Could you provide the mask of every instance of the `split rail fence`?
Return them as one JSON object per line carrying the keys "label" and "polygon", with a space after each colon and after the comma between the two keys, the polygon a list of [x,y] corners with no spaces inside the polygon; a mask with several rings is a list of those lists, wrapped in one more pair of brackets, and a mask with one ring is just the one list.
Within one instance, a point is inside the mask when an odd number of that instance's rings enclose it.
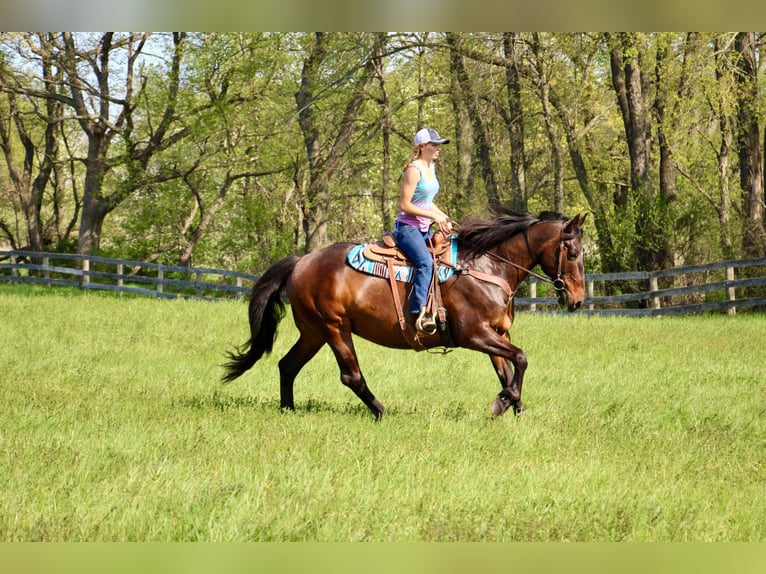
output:
{"label": "split rail fence", "polygon": [[[587,294],[582,312],[589,314],[633,315],[638,316],[688,314],[707,312],[723,312],[734,315],[737,309],[752,307],[766,309],[766,258],[742,260],[735,260],[649,272],[603,273],[586,274]],[[209,300],[240,299],[248,295],[257,275],[220,269],[172,266],[153,263],[83,255],[9,250],[0,250],[0,282],[76,287],[88,290],[101,290],[162,298],[189,298]],[[516,309],[529,311],[556,310],[556,296],[549,285],[531,277],[520,288],[516,296]]]}

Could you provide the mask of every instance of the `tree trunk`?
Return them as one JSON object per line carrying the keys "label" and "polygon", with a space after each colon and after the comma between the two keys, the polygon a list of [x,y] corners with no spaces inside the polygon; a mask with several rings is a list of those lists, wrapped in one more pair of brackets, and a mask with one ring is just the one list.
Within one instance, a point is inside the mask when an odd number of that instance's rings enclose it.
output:
{"label": "tree trunk", "polygon": [[655,80],[655,96],[654,107],[659,154],[659,193],[654,202],[657,206],[657,212],[653,222],[654,247],[653,252],[653,269],[663,269],[672,267],[674,263],[672,251],[670,245],[668,227],[672,224],[668,219],[668,206],[676,198],[676,173],[670,140],[670,136],[674,131],[672,123],[672,117],[665,112],[668,104],[669,80],[668,45],[662,37],[657,39],[658,45],[656,53]]}
{"label": "tree trunk", "polygon": [[381,94],[379,103],[383,120],[381,129],[382,137],[382,167],[380,205],[380,212],[384,230],[393,229],[393,216],[389,199],[389,191],[391,184],[391,176],[392,164],[390,146],[392,127],[390,102],[386,82],[385,64],[383,57],[388,39],[386,33],[377,33],[377,39],[376,52],[374,58],[375,76],[378,80]]}
{"label": "tree trunk", "polygon": [[455,181],[456,189],[452,195],[453,201],[448,212],[458,221],[462,220],[470,209],[467,198],[473,188],[473,147],[471,126],[457,72],[459,66],[457,60],[460,56],[456,50],[450,50],[449,54],[450,60],[450,88],[449,96],[455,122],[456,175]]}
{"label": "tree trunk", "polygon": [[106,160],[106,151],[111,139],[102,129],[97,128],[88,132],[89,142],[88,154],[86,160],[86,172],[84,181],[82,209],[78,241],[78,254],[93,254],[100,248],[101,234],[105,218],[114,208],[116,204],[111,198],[103,196],[103,180],[110,168]]}
{"label": "tree trunk", "polygon": [[567,144],[568,153],[580,188],[594,214],[594,223],[597,233],[597,240],[601,254],[602,268],[604,272],[620,272],[626,270],[617,256],[610,228],[608,215],[605,211],[602,202],[599,198],[607,195],[603,184],[593,184],[588,172],[580,140],[577,135],[576,126],[563,104],[556,95],[550,92],[551,102],[559,117]]}
{"label": "tree trunk", "polygon": [[740,181],[744,218],[743,250],[749,257],[763,257],[766,250],[766,229],[764,229],[763,159],[761,150],[759,121],[757,113],[758,101],[758,84],[755,34],[751,32],[737,33],[735,41],[735,49],[738,53],[736,78],[737,82],[738,119],[737,140],[739,150]]}
{"label": "tree trunk", "polygon": [[540,40],[540,33],[534,32],[532,46],[535,61],[535,66],[537,70],[537,79],[538,91],[541,103],[548,141],[551,149],[551,155],[553,167],[554,192],[553,201],[553,210],[563,214],[565,210],[564,185],[564,174],[563,153],[554,126],[553,112],[550,99],[550,82]]}
{"label": "tree trunk", "polygon": [[524,147],[524,127],[523,122],[524,112],[522,104],[518,57],[516,47],[517,33],[513,32],[503,33],[503,41],[504,53],[507,63],[505,67],[508,105],[507,128],[509,133],[511,181],[511,207],[515,210],[523,213],[527,211],[526,166]]}
{"label": "tree trunk", "polygon": [[[719,91],[716,104],[721,140],[718,155],[718,173],[719,203],[717,207],[718,218],[721,230],[721,247],[724,259],[734,259],[734,249],[731,236],[730,219],[729,158],[733,136],[730,115],[725,103],[724,94]],[[725,59],[720,50],[719,42],[716,37],[713,44],[715,63],[716,82],[720,89],[724,89],[725,65]]]}

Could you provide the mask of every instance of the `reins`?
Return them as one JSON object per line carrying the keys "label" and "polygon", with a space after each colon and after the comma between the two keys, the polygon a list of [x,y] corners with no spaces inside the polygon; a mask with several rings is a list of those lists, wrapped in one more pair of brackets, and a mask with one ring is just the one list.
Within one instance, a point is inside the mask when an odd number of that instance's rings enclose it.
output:
{"label": "reins", "polygon": [[[508,259],[494,252],[486,252],[484,255],[523,271],[532,276],[544,282],[551,283],[556,289],[556,281],[560,281],[560,265],[557,279],[553,280],[546,276],[535,272]],[[526,237],[526,231],[525,233],[525,239]]]}
{"label": "reins", "polygon": [[[506,258],[492,251],[488,251],[482,254],[513,267],[553,286],[556,291],[564,291],[566,287],[565,283],[562,277],[568,275],[563,272],[563,258],[565,254],[564,242],[570,238],[561,234],[559,240],[559,244],[557,248],[557,275],[554,280],[549,277],[535,272]],[[499,284],[495,277],[480,272],[474,271],[467,267],[464,268],[459,265],[455,265],[454,268],[457,272],[467,274],[488,281]],[[528,228],[523,232],[529,255],[534,259],[529,243]],[[509,295],[513,296],[513,291],[509,285],[506,290]],[[460,240],[469,245],[470,243],[461,238]],[[505,284],[508,285],[504,280],[500,280]]]}

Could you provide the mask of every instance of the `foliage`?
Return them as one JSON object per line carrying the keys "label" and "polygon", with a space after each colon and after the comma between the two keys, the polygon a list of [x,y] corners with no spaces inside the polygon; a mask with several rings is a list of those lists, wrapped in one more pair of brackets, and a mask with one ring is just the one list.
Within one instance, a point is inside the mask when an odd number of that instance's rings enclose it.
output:
{"label": "foliage", "polygon": [[[763,210],[763,199],[741,187],[739,113],[746,105],[752,125],[763,124],[764,91],[743,92],[740,35],[708,33],[597,34],[593,33],[431,33],[240,33],[150,34],[129,86],[124,74],[125,60],[140,36],[117,35],[110,79],[113,100],[133,95],[129,127],[115,131],[101,176],[102,196],[113,202],[103,222],[101,250],[112,255],[174,263],[261,269],[278,257],[333,242],[375,237],[389,224],[398,207],[398,172],[409,156],[413,131],[423,125],[433,126],[453,141],[443,149],[439,177],[443,187],[438,203],[456,218],[483,214],[491,201],[525,206],[530,212],[559,208],[570,215],[589,210],[590,270],[619,271],[747,256],[760,236],[752,230]],[[42,108],[42,54],[60,66],[71,56],[61,34],[14,34],[3,36],[0,120],[11,126],[11,97],[15,97],[32,136],[39,168],[46,118],[31,111]],[[39,205],[46,246],[71,245],[84,214],[84,167],[89,145],[70,115],[57,122],[58,158]],[[23,209],[24,187],[5,184],[0,189],[0,238],[24,248],[36,226],[34,212]],[[633,138],[619,103],[623,93],[641,102],[645,122],[648,166],[639,187],[634,181]],[[21,162],[22,148],[12,137],[0,179],[8,183],[11,168]],[[641,81],[618,91],[615,74],[631,65]],[[107,36],[82,34],[74,36],[84,53]],[[181,58],[177,92],[172,89],[173,57]],[[58,98],[70,97],[62,81]]]}

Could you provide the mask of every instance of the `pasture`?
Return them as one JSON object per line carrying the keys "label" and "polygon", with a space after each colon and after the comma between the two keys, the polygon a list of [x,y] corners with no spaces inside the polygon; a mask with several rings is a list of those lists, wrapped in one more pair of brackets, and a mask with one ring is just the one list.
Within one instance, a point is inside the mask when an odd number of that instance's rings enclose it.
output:
{"label": "pasture", "polygon": [[0,541],[762,541],[766,539],[766,315],[634,318],[518,313],[511,335],[530,360],[523,392],[526,416],[491,419],[489,406],[500,387],[486,356],[461,349],[443,355],[387,350],[356,339],[360,362],[370,387],[388,411],[380,423],[340,381],[332,353],[324,348],[299,376],[295,388],[296,412],[280,413],[277,362],[296,338],[290,315],[281,323],[274,353],[230,386],[220,384],[224,351],[247,340],[248,330],[245,302],[172,301],[0,286]]}

